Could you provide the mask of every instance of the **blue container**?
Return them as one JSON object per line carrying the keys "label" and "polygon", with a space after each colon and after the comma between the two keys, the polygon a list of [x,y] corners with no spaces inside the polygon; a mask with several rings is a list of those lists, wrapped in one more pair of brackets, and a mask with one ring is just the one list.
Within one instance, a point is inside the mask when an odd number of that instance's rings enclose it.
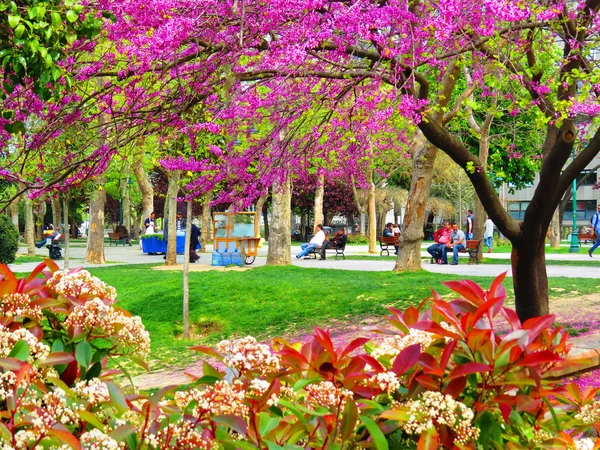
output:
{"label": "blue container", "polygon": [[221,253],[222,263],[221,265],[223,266],[227,266],[231,264],[232,264],[231,255],[231,254],[226,251],[228,250],[225,250],[225,251]]}
{"label": "blue container", "polygon": [[223,265],[222,262],[222,258],[220,253],[216,250],[212,253],[212,263],[211,261],[212,266],[219,266]]}
{"label": "blue container", "polygon": [[231,254],[231,260],[232,264],[234,264],[238,266],[242,266],[241,256],[236,248]]}

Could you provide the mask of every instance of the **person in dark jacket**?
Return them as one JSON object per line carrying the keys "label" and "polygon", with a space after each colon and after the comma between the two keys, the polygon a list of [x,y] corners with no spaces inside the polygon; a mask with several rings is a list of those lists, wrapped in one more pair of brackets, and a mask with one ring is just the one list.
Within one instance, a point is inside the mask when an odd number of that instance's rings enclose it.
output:
{"label": "person in dark jacket", "polygon": [[320,254],[321,256],[321,260],[326,260],[326,248],[344,248],[346,244],[347,240],[347,236],[346,236],[344,228],[339,228],[335,234],[332,239],[326,239],[321,246]]}
{"label": "person in dark jacket", "polygon": [[190,249],[189,247],[190,252],[189,259],[190,263],[194,263],[200,259],[200,257],[196,251],[196,247],[199,247],[199,241],[200,231],[196,225],[192,223],[191,225],[190,244]]}

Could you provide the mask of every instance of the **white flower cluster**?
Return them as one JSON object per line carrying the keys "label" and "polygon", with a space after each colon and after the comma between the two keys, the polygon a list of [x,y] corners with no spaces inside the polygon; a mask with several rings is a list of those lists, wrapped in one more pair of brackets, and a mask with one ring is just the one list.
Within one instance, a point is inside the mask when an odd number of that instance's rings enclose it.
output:
{"label": "white flower cluster", "polygon": [[98,429],[93,429],[93,430],[86,432],[81,435],[80,440],[81,448],[85,450],[118,450],[125,447],[125,445],[119,445],[119,443],[109,436]]}
{"label": "white flower cluster", "polygon": [[337,388],[332,381],[321,381],[321,382],[309,385],[305,387],[306,395],[306,400],[307,402],[316,406],[329,407],[339,407],[340,412],[343,409],[348,398],[353,398],[353,394],[351,391],[341,388]]}
{"label": "white flower cluster", "polygon": [[588,438],[583,438],[581,439],[575,439],[574,442],[575,446],[574,447],[575,450],[593,450],[595,445],[594,441],[592,439]]}
{"label": "white flower cluster", "polygon": [[219,444],[195,429],[194,425],[189,422],[183,421],[169,424],[165,429],[160,429],[154,434],[148,435],[147,440],[151,448],[165,448],[184,449],[215,450],[219,448]]}
{"label": "white flower cluster", "polygon": [[76,413],[67,406],[65,392],[60,388],[51,391],[36,399],[24,399],[21,404],[21,412],[31,424],[27,429],[20,430],[15,435],[16,449],[28,449],[48,432],[56,423],[67,424],[73,424],[77,419]]}
{"label": "white flower cluster", "polygon": [[0,305],[2,313],[1,315],[12,320],[21,319],[27,317],[39,323],[43,318],[42,308],[38,305],[33,304],[31,297],[27,294],[15,293],[4,295],[0,300]]}
{"label": "white flower cluster", "polygon": [[371,356],[377,359],[385,355],[392,356],[391,363],[399,353],[406,348],[414,344],[420,344],[422,351],[425,351],[430,344],[436,339],[436,335],[428,332],[411,328],[409,334],[405,335],[396,335],[385,338],[381,344],[373,350]]}
{"label": "white flower cluster", "polygon": [[585,424],[592,424],[596,422],[600,422],[600,401],[597,400],[590,404],[585,405],[581,407],[580,411],[573,417],[577,420]]}
{"label": "white flower cluster", "polygon": [[83,380],[76,382],[72,389],[72,390],[79,398],[83,399],[91,406],[96,406],[100,403],[110,401],[110,395],[107,385],[98,378],[94,378],[90,380]]}
{"label": "white flower cluster", "polygon": [[[250,381],[249,386],[248,393],[253,396],[258,398],[264,395],[267,391],[270,385],[268,381],[260,379],[254,379]],[[273,392],[269,397],[267,401],[267,406],[273,406],[278,404],[279,400],[278,396]]]}
{"label": "white flower cluster", "polygon": [[52,277],[47,281],[46,285],[52,289],[56,293],[66,297],[77,298],[81,297],[92,298],[98,297],[112,303],[116,302],[116,290],[85,270],[81,270],[71,273],[68,271],[64,270],[55,272]]}
{"label": "white flower cluster", "polygon": [[175,401],[178,407],[185,409],[192,401],[196,402],[194,409],[194,415],[202,419],[208,416],[225,415],[234,415],[242,417],[246,417],[249,411],[247,406],[244,401],[246,392],[244,390],[241,381],[237,380],[232,384],[220,379],[212,386],[207,387],[205,390],[192,389],[186,392],[177,392],[175,395]]}
{"label": "white flower cluster", "polygon": [[456,435],[455,440],[461,444],[466,445],[470,442],[477,439],[479,435],[479,429],[471,425],[474,418],[474,414],[472,410],[462,403],[455,400],[450,396],[434,391],[426,391],[420,397],[420,399],[409,402],[410,414],[409,420],[402,427],[407,433],[419,435],[426,430],[438,425],[447,425]]}
{"label": "white flower cluster", "polygon": [[258,343],[254,337],[250,336],[239,339],[221,341],[216,347],[219,352],[225,354],[224,363],[236,369],[241,373],[248,371],[257,371],[264,375],[270,373],[276,372],[280,370],[280,362],[278,356],[272,352],[268,345]]}
{"label": "white flower cluster", "polygon": [[144,358],[150,353],[150,338],[141,320],[138,316],[128,317],[122,312],[117,310],[111,306],[105,304],[99,297],[87,302],[83,305],[76,306],[67,318],[64,323],[66,327],[82,331],[91,331],[93,336],[111,338],[120,344],[120,352],[132,354]]}
{"label": "white flower cluster", "polygon": [[400,382],[397,376],[394,372],[381,372],[374,375],[365,382],[367,386],[379,389],[384,392],[391,393],[396,392],[400,386]]}
{"label": "white flower cluster", "polygon": [[0,326],[0,357],[7,357],[12,350],[15,344],[21,340],[25,341],[29,347],[29,353],[28,362],[32,363],[36,360],[45,358],[50,353],[50,348],[41,342],[29,331],[27,329],[21,328],[11,331],[4,327]]}

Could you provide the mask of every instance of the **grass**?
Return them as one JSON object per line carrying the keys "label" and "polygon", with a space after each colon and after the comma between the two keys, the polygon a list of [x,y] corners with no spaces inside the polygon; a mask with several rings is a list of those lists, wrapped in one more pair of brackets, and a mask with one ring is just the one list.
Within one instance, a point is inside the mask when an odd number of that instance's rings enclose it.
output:
{"label": "grass", "polygon": [[15,259],[14,264],[20,264],[34,262],[42,262],[44,259],[44,257],[38,256],[29,256],[25,254],[17,254]]}
{"label": "grass", "polygon": [[[387,306],[405,308],[428,296],[431,286],[443,295],[452,295],[440,282],[465,277],[424,272],[399,274],[387,272],[342,271],[327,269],[313,269],[294,267],[262,267],[243,272],[190,272],[190,315],[194,340],[182,340],[182,302],[181,272],[150,270],[151,265],[131,266],[94,268],[89,271],[117,289],[119,301],[118,306],[140,316],[149,332],[152,340],[151,365],[176,364],[180,365],[188,363],[195,357],[186,350],[190,345],[200,343],[214,343],[221,339],[234,336],[254,335],[260,340],[282,335],[293,337],[308,332],[316,325],[328,327],[344,322],[361,326],[366,318],[385,316]],[[551,298],[558,298],[597,292],[600,287],[600,281],[591,279],[551,278],[550,283]],[[475,281],[487,287],[493,279],[489,277],[472,277]],[[506,285],[509,297],[509,304],[514,302],[510,280]]]}
{"label": "grass", "polygon": [[[550,260],[546,259],[546,265],[575,266],[593,267],[597,267],[600,265],[599,261],[589,260]],[[492,258],[484,257],[480,263],[481,264],[502,264],[506,265],[510,264],[510,260],[508,259]]]}

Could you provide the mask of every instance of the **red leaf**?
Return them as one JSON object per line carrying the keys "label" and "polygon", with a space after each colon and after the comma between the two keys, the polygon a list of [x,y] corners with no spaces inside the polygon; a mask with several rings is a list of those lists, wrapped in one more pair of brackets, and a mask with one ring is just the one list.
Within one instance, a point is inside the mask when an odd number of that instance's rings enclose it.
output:
{"label": "red leaf", "polygon": [[526,411],[524,412],[535,413],[539,409],[541,402],[539,399],[535,399],[527,395],[519,394],[517,397],[517,412],[521,412]]}
{"label": "red leaf", "polygon": [[413,324],[418,321],[419,316],[419,312],[415,307],[411,305],[405,310],[404,315],[404,322],[409,326]]}
{"label": "red leaf", "polygon": [[492,369],[488,365],[480,363],[474,362],[469,362],[456,367],[449,373],[448,379],[452,379],[471,374],[477,373],[481,373],[490,371]]}
{"label": "red leaf", "polygon": [[[499,306],[504,302],[504,298],[498,298],[494,300],[487,301],[477,309],[475,313],[469,316],[467,323],[468,329],[467,331],[471,329],[483,316],[483,315],[487,313],[492,309]],[[490,319],[491,322],[491,316]]]}
{"label": "red leaf", "polygon": [[431,390],[438,390],[439,388],[439,382],[438,382],[432,377],[428,375],[422,375],[418,377],[417,376],[416,381],[422,386]]}
{"label": "red leaf", "polygon": [[512,411],[512,407],[508,405],[504,404],[500,404],[498,405],[504,420],[507,424],[509,422],[509,418],[510,414]]}
{"label": "red leaf", "polygon": [[516,363],[516,366],[521,367],[534,366],[538,365],[542,365],[546,363],[557,362],[563,361],[563,358],[550,351],[541,351],[532,353],[525,356]]}
{"label": "red leaf", "polygon": [[457,329],[461,329],[460,324],[451,306],[446,302],[442,300],[432,300],[433,305],[432,310],[438,313]]}
{"label": "red leaf", "polygon": [[431,320],[423,320],[412,325],[411,328],[426,331],[442,336],[449,337],[453,339],[459,339],[460,337],[455,333],[442,327],[437,323]]}
{"label": "red leaf", "polygon": [[61,442],[70,446],[71,448],[76,450],[81,448],[79,441],[73,434],[66,430],[62,430],[53,428],[48,431],[47,435],[55,437]]}
{"label": "red leaf", "polygon": [[315,338],[328,353],[334,358],[334,363],[336,360],[336,355],[335,351],[334,346],[331,340],[329,331],[320,329],[319,327],[315,327],[313,335]]}
{"label": "red leaf", "polygon": [[375,370],[379,372],[381,372],[385,370],[384,368],[376,359],[369,355],[364,354],[362,355],[358,355],[357,358],[364,361],[365,363],[369,365]]}
{"label": "red leaf", "polygon": [[40,272],[41,274],[46,267],[45,261],[36,266],[35,268],[29,275],[26,279],[26,282],[29,283],[33,281],[40,274]]}
{"label": "red leaf", "polygon": [[424,373],[428,374],[432,374],[440,377],[443,375],[444,371],[440,366],[435,358],[431,355],[427,353],[421,353],[420,359],[420,363],[423,369]]}
{"label": "red leaf", "polygon": [[452,309],[455,314],[462,314],[471,313],[476,312],[477,306],[470,302],[464,299],[455,299],[448,302]]}
{"label": "red leaf", "polygon": [[454,341],[449,342],[444,348],[440,361],[440,367],[447,367],[451,356],[457,344],[457,340],[452,340]]}
{"label": "red leaf", "polygon": [[201,353],[206,354],[210,356],[214,356],[216,358],[220,360],[223,360],[223,355],[222,355],[212,348],[207,346],[192,346],[189,350],[197,351]]}
{"label": "red leaf", "polygon": [[448,383],[444,390],[444,394],[449,395],[456,399],[463,391],[466,385],[467,381],[467,377],[459,377],[454,379]]}
{"label": "red leaf", "polygon": [[1,358],[0,361],[0,365],[4,370],[16,372],[20,370],[22,366],[27,363],[22,361],[15,358]]}
{"label": "red leaf", "polygon": [[529,343],[533,342],[543,330],[550,327],[555,320],[556,316],[551,314],[544,316],[536,317],[529,319],[524,323],[521,328],[529,330]]}
{"label": "red leaf", "polygon": [[485,293],[481,287],[475,283],[469,280],[463,280],[459,281],[453,281],[443,282],[442,284],[456,292],[463,297],[468,300],[479,306],[483,304],[485,300]]}
{"label": "red leaf", "polygon": [[371,339],[359,337],[361,338],[357,338],[352,341],[340,352],[339,359],[341,359],[348,355],[350,353],[357,348],[360,347],[366,343]]}
{"label": "red leaf", "polygon": [[405,373],[415,365],[418,361],[421,353],[420,344],[414,344],[408,347],[407,347],[400,352],[395,359],[391,371],[393,372],[398,376],[399,376]]}
{"label": "red leaf", "polygon": [[507,275],[508,271],[505,271],[496,277],[492,283],[488,292],[488,298],[491,299],[491,298],[495,299],[501,297],[506,298],[506,291],[502,283]]}
{"label": "red leaf", "polygon": [[[60,270],[59,266],[52,260],[48,258],[46,258],[42,264],[43,264],[49,269],[51,273],[54,273]],[[77,271],[80,270],[79,268]]]}

